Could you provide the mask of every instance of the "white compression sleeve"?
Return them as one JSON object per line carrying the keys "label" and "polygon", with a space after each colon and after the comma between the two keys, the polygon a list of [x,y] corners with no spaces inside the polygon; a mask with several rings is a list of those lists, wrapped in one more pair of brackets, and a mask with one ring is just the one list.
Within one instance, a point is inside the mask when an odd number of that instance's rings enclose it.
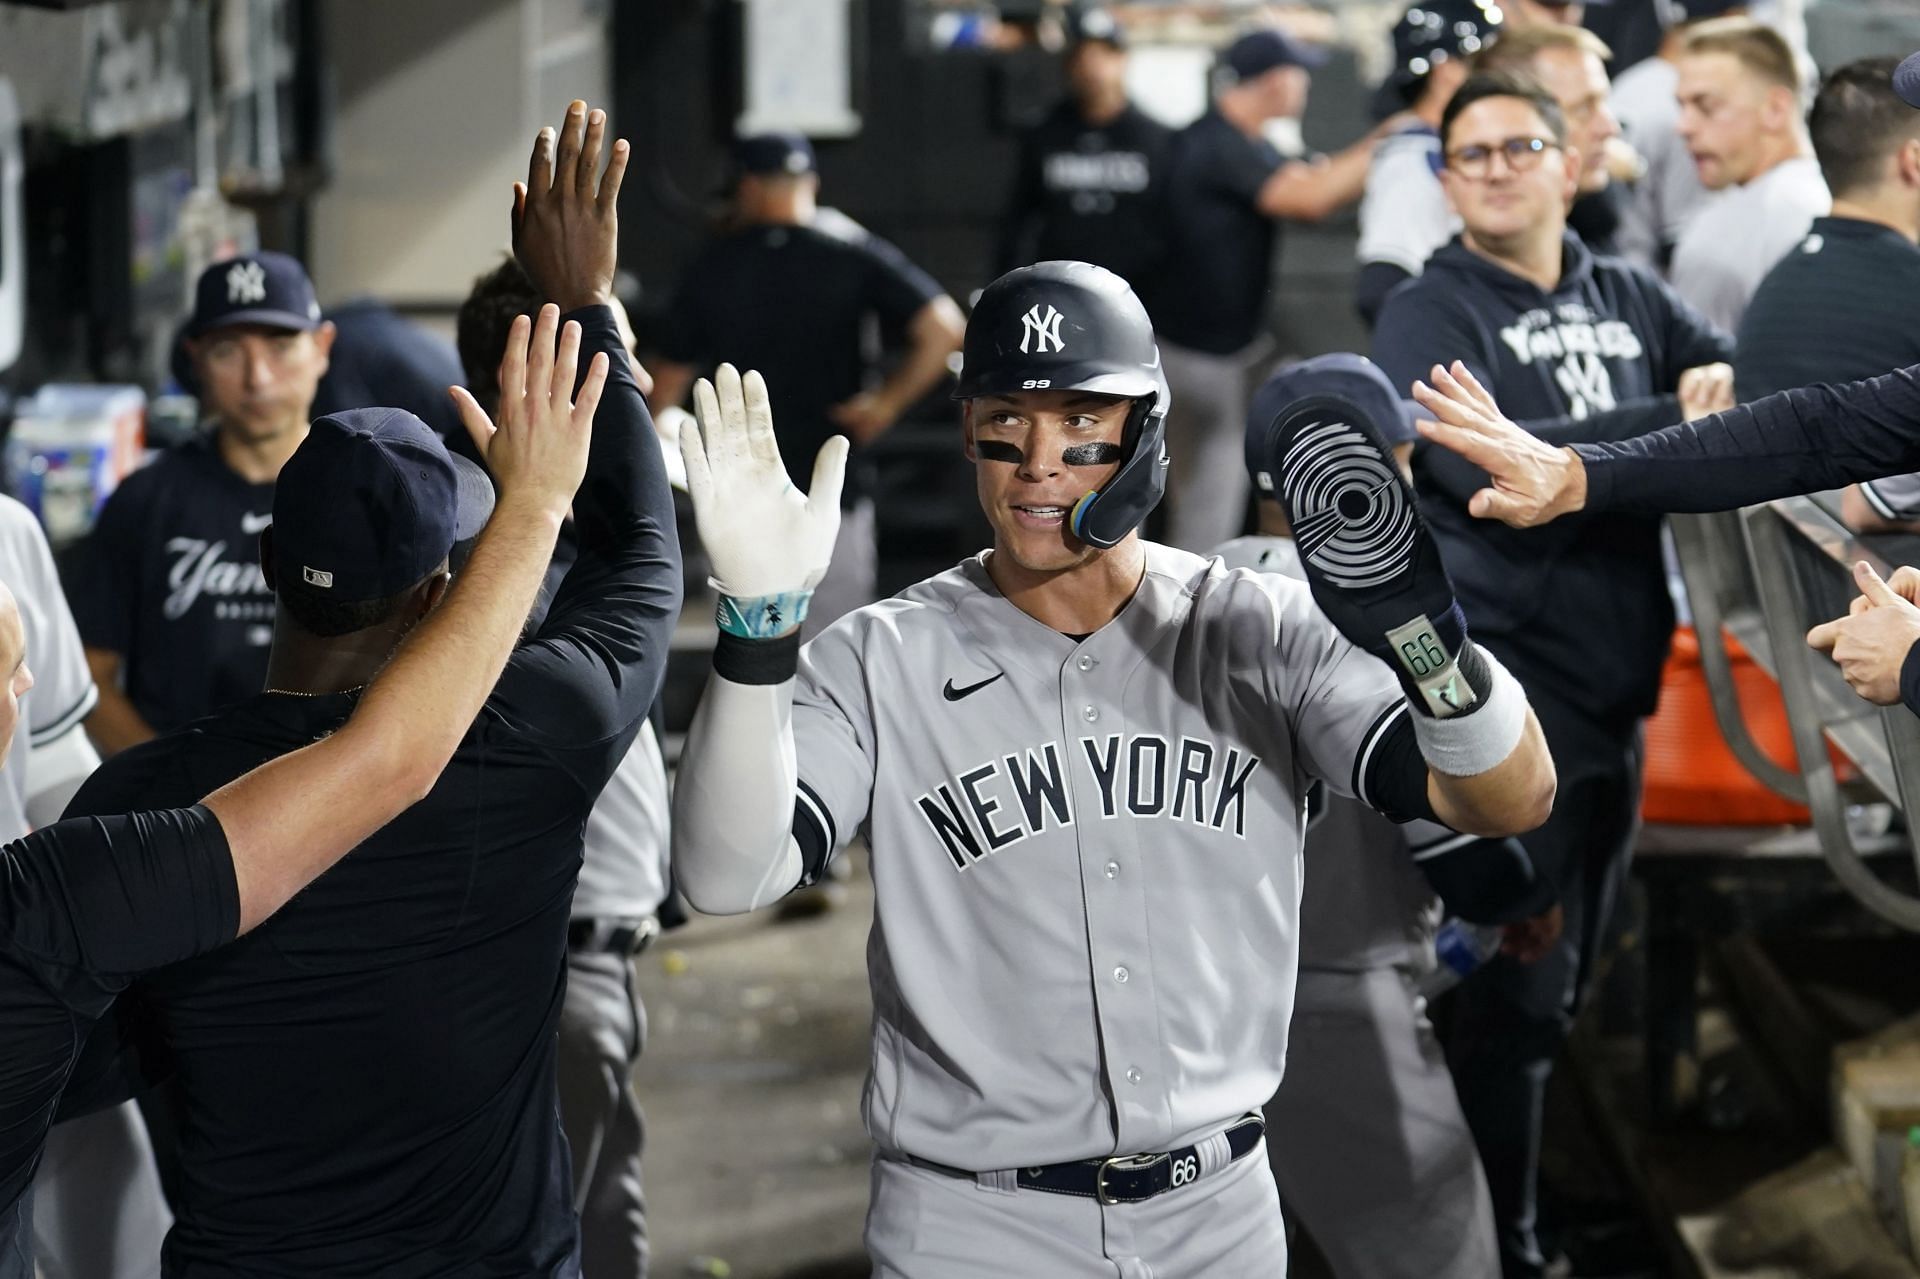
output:
{"label": "white compression sleeve", "polygon": [[676,884],[695,908],[707,914],[742,914],[779,900],[799,883],[803,872],[802,855],[791,833],[797,772],[791,722],[794,680],[769,685],[737,683],[713,672],[692,723],[680,763],[672,801],[671,841]]}

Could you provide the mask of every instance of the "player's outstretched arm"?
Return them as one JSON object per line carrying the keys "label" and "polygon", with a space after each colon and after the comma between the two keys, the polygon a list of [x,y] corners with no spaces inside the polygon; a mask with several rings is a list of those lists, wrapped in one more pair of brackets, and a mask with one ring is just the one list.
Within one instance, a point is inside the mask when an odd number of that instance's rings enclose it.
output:
{"label": "player's outstretched arm", "polygon": [[1504,418],[1484,393],[1459,382],[1458,371],[1415,396],[1439,421],[1420,425],[1425,438],[1459,454],[1491,474],[1494,483],[1471,500],[1470,512],[1523,528],[1577,509],[1608,509],[1658,513],[1720,511],[1920,469],[1920,365],[1862,381],[1789,390],[1628,440],[1557,449],[1532,439]]}
{"label": "player's outstretched arm", "polygon": [[1464,365],[1456,362],[1450,370],[1436,367],[1431,382],[1415,382],[1412,395],[1434,418],[1418,424],[1425,439],[1454,453],[1488,474],[1489,484],[1469,499],[1468,509],[1475,517],[1498,520],[1518,528],[1535,526],[1583,508],[1585,497],[1585,471],[1573,449],[1555,446],[1525,430],[1506,417],[1492,397]]}
{"label": "player's outstretched arm", "polygon": [[[558,308],[548,305],[535,323],[516,320],[501,373],[501,419],[487,456],[500,493],[495,511],[467,566],[442,605],[420,624],[364,695],[348,723],[328,738],[263,765],[205,799],[226,835],[239,892],[239,929],[243,932],[263,921],[324,870],[428,792],[487,699],[536,597],[562,521],[585,470],[594,411],[607,373],[606,356],[596,356],[576,398],[573,391],[581,336],[577,325],[560,326]],[[470,417],[479,407],[465,397],[461,410]]]}
{"label": "player's outstretched arm", "polygon": [[[1550,812],[1557,779],[1545,740],[1522,688],[1494,657],[1472,642],[1436,543],[1384,439],[1377,415],[1400,412],[1393,386],[1380,376],[1374,392],[1332,390],[1285,405],[1265,427],[1264,456],[1301,553],[1301,566],[1320,611],[1351,647],[1329,644],[1315,695],[1296,710],[1295,733],[1357,744],[1358,793],[1383,811],[1404,818],[1430,816],[1459,832],[1494,838],[1537,828]],[[1382,714],[1361,744],[1344,737],[1338,721],[1355,706],[1342,693],[1350,689],[1378,707],[1379,677],[1355,671],[1345,659],[1353,647],[1375,656],[1395,675],[1408,705],[1408,715]]]}
{"label": "player's outstretched arm", "polygon": [[713,584],[721,594],[714,671],[690,728],[673,795],[671,839],[676,883],[696,909],[713,914],[741,913],[777,900],[801,881],[804,860],[792,833],[797,774],[791,711],[799,656],[799,623],[832,555],[848,444],[842,436],[828,441],[816,459],[808,495],[791,484],[779,454],[765,384],[755,371],[742,375],[723,364],[711,384],[703,378],[695,387],[695,422],[682,427],[681,444],[699,535],[713,565]]}

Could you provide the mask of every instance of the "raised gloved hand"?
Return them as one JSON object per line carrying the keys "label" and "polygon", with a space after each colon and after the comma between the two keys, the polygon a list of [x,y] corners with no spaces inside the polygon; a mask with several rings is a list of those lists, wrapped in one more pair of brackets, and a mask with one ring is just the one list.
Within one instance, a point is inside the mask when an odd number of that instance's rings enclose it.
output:
{"label": "raised gloved hand", "polygon": [[702,378],[694,388],[694,420],[681,424],[680,444],[699,535],[713,567],[712,583],[723,594],[718,621],[723,631],[746,638],[769,638],[790,631],[802,620],[812,591],[828,568],[838,529],[848,441],[836,435],[816,455],[809,494],[795,489],[779,454],[766,387],[757,371],[740,375],[731,365],[721,365],[712,382]]}
{"label": "raised gloved hand", "polygon": [[1417,709],[1442,720],[1471,711],[1485,692],[1484,683],[1475,679],[1465,623],[1437,547],[1387,445],[1363,405],[1342,395],[1314,395],[1281,408],[1267,429],[1267,468],[1286,513],[1316,603],[1349,641],[1389,663]]}

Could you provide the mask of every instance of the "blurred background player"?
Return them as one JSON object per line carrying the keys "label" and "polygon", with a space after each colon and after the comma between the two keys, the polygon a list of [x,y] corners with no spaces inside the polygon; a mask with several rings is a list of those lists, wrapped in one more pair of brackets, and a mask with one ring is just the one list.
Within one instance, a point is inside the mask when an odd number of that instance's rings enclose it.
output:
{"label": "blurred background player", "polygon": [[1680,106],[1679,130],[1705,187],[1714,194],[1699,206],[1674,247],[1669,275],[1676,290],[1707,317],[1729,332],[1737,331],[1749,299],[1768,270],[1804,236],[1813,219],[1829,212],[1830,198],[1803,121],[1802,74],[1790,44],[1773,29],[1752,19],[1733,17],[1706,22],[1687,30],[1678,60],[1676,93]]}
{"label": "blurred background player", "polygon": [[[738,144],[731,228],[706,246],[679,281],[663,341],[664,360],[655,367],[654,403],[664,408],[683,404],[695,378],[726,362],[761,370],[779,410],[782,454],[801,468],[833,434],[845,434],[856,448],[843,498],[845,508],[829,574],[816,591],[805,628],[810,636],[842,613],[870,602],[877,592],[874,506],[864,489],[857,449],[873,442],[948,375],[948,358],[958,349],[965,322],[959,309],[934,280],[886,241],[817,203],[819,181],[811,145],[798,134],[769,134],[745,138]],[[873,318],[904,335],[906,350],[877,383],[877,350],[868,326]],[[795,470],[794,483],[804,486],[808,476]]]}
{"label": "blurred background player", "polygon": [[[1509,840],[1464,859],[1447,855],[1479,841],[1425,821],[1399,825],[1353,799],[1320,791],[1310,802],[1300,920],[1299,967],[1286,1073],[1265,1112],[1272,1137],[1267,1148],[1287,1217],[1313,1244],[1294,1253],[1289,1274],[1299,1279],[1485,1279],[1499,1268],[1487,1182],[1418,987],[1437,970],[1434,939],[1441,904],[1451,916],[1489,926],[1523,963],[1538,958],[1558,935],[1559,914],[1549,885],[1535,877],[1523,848]],[[1312,395],[1336,395],[1367,407],[1367,419],[1382,428],[1403,476],[1416,439],[1411,410],[1379,370],[1358,356],[1340,354],[1314,358],[1276,373],[1260,388],[1247,417],[1247,466],[1258,497],[1258,533],[1228,542],[1215,551],[1226,565],[1306,580],[1265,454],[1269,424],[1292,403]]]}
{"label": "blurred background player", "polygon": [[1471,59],[1497,39],[1504,11],[1491,0],[1417,0],[1401,16],[1392,33],[1394,64],[1375,101],[1375,113],[1383,117],[1404,111],[1411,114],[1402,127],[1382,136],[1372,157],[1359,210],[1357,308],[1370,329],[1388,293],[1401,282],[1420,273],[1429,255],[1455,236],[1460,226],[1439,184],[1440,152],[1437,128],[1446,103],[1468,75]]}
{"label": "blurred background player", "polygon": [[1305,110],[1312,71],[1327,56],[1277,29],[1260,29],[1237,38],[1216,61],[1211,109],[1174,137],[1166,187],[1167,262],[1145,299],[1155,326],[1173,400],[1166,441],[1172,461],[1166,541],[1185,550],[1205,551],[1241,531],[1249,492],[1240,452],[1243,417],[1255,369],[1271,352],[1266,323],[1279,219],[1317,221],[1360,199],[1377,138],[1401,123],[1397,118],[1332,157],[1288,160],[1263,132],[1272,120],[1298,120]]}
{"label": "blurred background player", "polygon": [[[1822,85],[1807,120],[1811,142],[1833,200],[1831,215],[1815,219],[1806,237],[1766,274],[1746,311],[1738,337],[1734,368],[1743,401],[1795,387],[1860,380],[1920,362],[1920,223],[1920,116],[1893,91],[1892,78],[1897,58],[1871,58],[1851,63],[1833,72]],[[1842,497],[1845,521],[1861,532],[1905,528],[1920,517],[1920,477],[1902,475],[1851,486]]]}
{"label": "blurred background player", "polygon": [[1019,160],[1001,234],[997,273],[1042,260],[1083,260],[1105,267],[1142,288],[1159,261],[1161,228],[1155,204],[1172,132],[1129,100],[1126,82],[1128,59],[1125,31],[1108,11],[1095,9],[1076,13],[1070,24],[1071,43],[1064,58],[1068,95],[1021,139]]}
{"label": "blurred background player", "polygon": [[[0,772],[0,842],[9,842],[57,821],[76,790],[99,764],[98,756],[81,724],[97,702],[97,692],[43,532],[29,510],[9,497],[0,497],[0,576],[16,604],[34,676],[33,688],[20,698],[10,751]],[[158,1248],[171,1219],[164,1202],[147,1133],[131,1102],[57,1124],[50,1132],[35,1180],[33,1237],[40,1265],[49,1279],[141,1279],[158,1274]]]}
{"label": "blurred background player", "polygon": [[1615,249],[1630,260],[1665,273],[1674,245],[1687,222],[1708,193],[1679,132],[1679,107],[1675,95],[1678,77],[1677,62],[1690,23],[1745,12],[1745,5],[1729,0],[1665,0],[1657,6],[1666,26],[1656,52],[1621,71],[1613,80],[1610,101],[1623,135],[1644,163],[1621,210],[1621,221],[1614,238]]}
{"label": "blurred background player", "polygon": [[183,344],[200,389],[206,434],[174,447],[122,483],[104,505],[70,584],[70,600],[100,697],[86,727],[103,755],[111,755],[254,694],[265,680],[274,603],[259,570],[258,536],[271,520],[274,480],[305,436],[318,383],[327,370],[332,337],[303,267],[287,255],[264,251],[213,264],[199,278]]}

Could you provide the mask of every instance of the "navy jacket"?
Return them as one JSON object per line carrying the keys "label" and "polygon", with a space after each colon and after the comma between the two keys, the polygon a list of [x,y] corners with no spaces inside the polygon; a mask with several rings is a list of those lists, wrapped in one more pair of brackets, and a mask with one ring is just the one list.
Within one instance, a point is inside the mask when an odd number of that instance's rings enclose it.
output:
{"label": "navy jacket", "polygon": [[[1672,424],[1680,415],[1675,390],[1684,369],[1730,359],[1733,342],[1649,272],[1619,259],[1593,255],[1571,232],[1565,238],[1562,278],[1550,294],[1454,241],[1434,254],[1423,275],[1398,288],[1383,307],[1374,337],[1374,359],[1402,388],[1427,377],[1433,364],[1461,360],[1493,394],[1508,417],[1555,444],[1621,440]],[[1653,711],[1673,619],[1661,562],[1658,518],[1624,514],[1582,514],[1538,529],[1516,530],[1470,517],[1465,503],[1486,481],[1485,473],[1443,449],[1416,449],[1414,470],[1423,510],[1438,538],[1473,633],[1509,664],[1524,683],[1540,682],[1572,707],[1605,724],[1623,726]]]}

